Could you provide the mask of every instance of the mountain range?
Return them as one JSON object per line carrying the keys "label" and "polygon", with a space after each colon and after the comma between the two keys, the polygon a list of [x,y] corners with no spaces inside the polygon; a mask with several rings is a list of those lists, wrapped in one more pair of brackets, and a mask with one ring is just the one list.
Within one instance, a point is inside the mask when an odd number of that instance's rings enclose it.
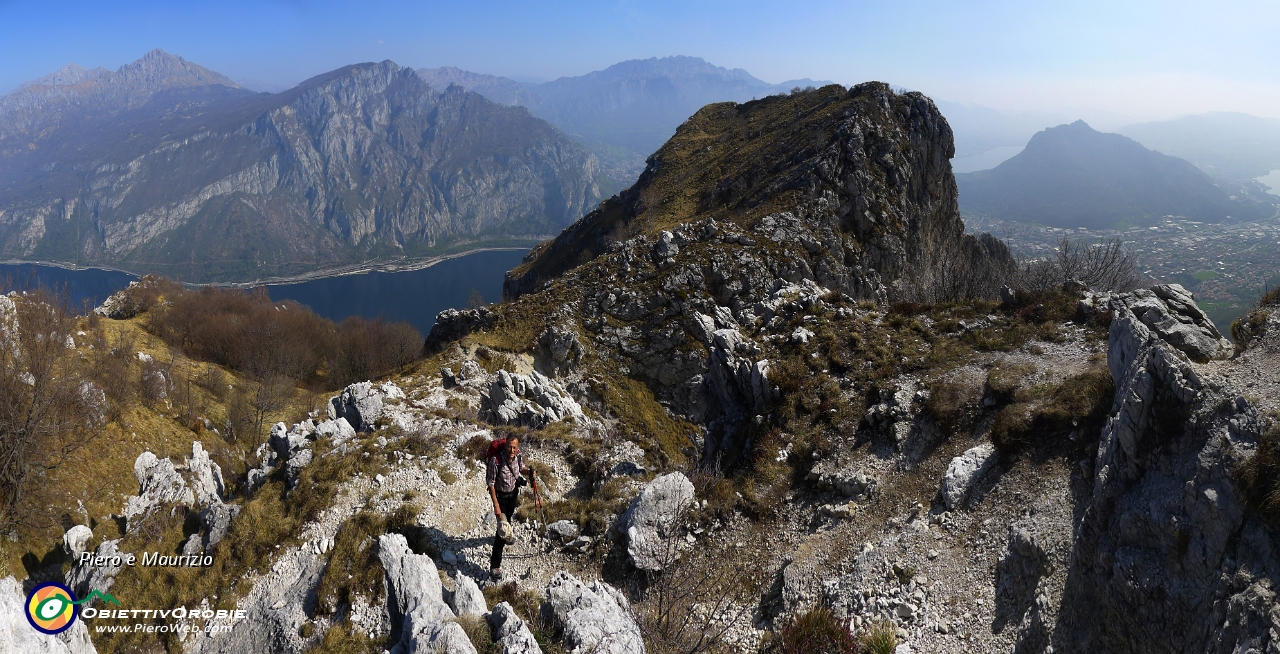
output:
{"label": "mountain range", "polygon": [[538,85],[524,85],[508,78],[474,73],[450,67],[418,70],[419,74],[440,92],[457,83],[498,103],[528,107],[531,112],[584,143],[598,156],[617,190],[630,185],[644,168],[645,159],[665,142],[685,120],[706,104],[727,101],[741,102],[802,88],[829,84],[805,78],[770,85],[743,70],[718,67],[696,57],[676,56],[622,62],[602,70],[575,77],[564,77]]}
{"label": "mountain range", "polygon": [[1108,229],[1121,224],[1142,224],[1165,215],[1181,215],[1197,221],[1220,222],[1260,219],[1274,214],[1273,206],[1248,197],[1232,196],[1203,171],[1187,161],[1151,150],[1123,135],[1098,132],[1081,120],[1041,131],[1032,137],[1023,151],[991,170],[955,175],[960,191],[960,206],[966,213],[983,214],[994,218],[1068,228]]}
{"label": "mountain range", "polygon": [[1241,181],[1253,179],[1280,168],[1280,120],[1232,112],[1211,112],[1167,121],[1140,123],[1119,128],[1117,132],[1133,139],[1154,150],[1186,159],[1217,179],[1228,181]]}
{"label": "mountain range", "polygon": [[459,87],[439,93],[412,71],[388,61],[348,66],[308,80],[284,93],[262,94],[243,89],[230,79],[158,49],[114,72],[69,66],[0,99],[0,253],[5,257],[115,266],[138,272],[160,272],[192,281],[257,279],[337,267],[365,261],[430,255],[454,248],[522,239],[525,244],[554,233],[595,206],[600,198],[597,160],[588,150],[523,108],[500,105]]}

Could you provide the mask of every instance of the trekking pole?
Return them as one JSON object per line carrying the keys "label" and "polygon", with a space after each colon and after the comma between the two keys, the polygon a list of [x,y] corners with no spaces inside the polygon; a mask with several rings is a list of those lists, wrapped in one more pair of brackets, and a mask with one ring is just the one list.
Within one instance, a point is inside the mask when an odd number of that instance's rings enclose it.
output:
{"label": "trekking pole", "polygon": [[[535,497],[538,508],[541,525],[541,536],[544,538],[547,530],[547,525],[545,517],[545,508],[541,499],[539,490],[536,484],[536,480],[535,478],[534,491]],[[536,478],[536,473],[533,474]]]}

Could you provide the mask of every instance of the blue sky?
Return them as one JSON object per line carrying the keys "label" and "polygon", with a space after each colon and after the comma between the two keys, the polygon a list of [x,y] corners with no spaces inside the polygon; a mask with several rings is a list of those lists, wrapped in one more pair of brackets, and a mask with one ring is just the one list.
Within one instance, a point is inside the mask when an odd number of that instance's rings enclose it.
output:
{"label": "blue sky", "polygon": [[114,69],[157,46],[235,78],[289,84],[349,63],[388,59],[414,67],[453,65],[479,72],[541,78],[583,74],[626,59],[681,54],[700,56],[720,66],[743,68],[769,82],[805,77],[851,83],[875,78],[949,100],[1012,110],[1079,114],[1105,122],[1157,118],[1213,110],[1235,110],[1280,118],[1280,2],[972,2],[917,0],[910,2],[593,1],[546,3],[518,2],[366,2],[256,1],[129,3],[107,1],[82,3],[0,0],[0,93],[71,62]]}

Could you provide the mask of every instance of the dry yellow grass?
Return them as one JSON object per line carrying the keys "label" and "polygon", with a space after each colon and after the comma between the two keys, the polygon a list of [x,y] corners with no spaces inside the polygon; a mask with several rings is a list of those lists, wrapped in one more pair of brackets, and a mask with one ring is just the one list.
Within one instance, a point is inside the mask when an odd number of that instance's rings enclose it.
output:
{"label": "dry yellow grass", "polygon": [[[141,400],[129,403],[91,444],[74,452],[57,468],[47,472],[36,492],[41,512],[31,524],[18,531],[16,540],[0,538],[0,576],[15,575],[21,579],[29,573],[30,556],[42,559],[60,544],[63,531],[60,522],[64,514],[77,523],[89,523],[95,531],[93,544],[120,536],[115,523],[106,517],[120,512],[127,498],[139,490],[132,466],[139,455],[146,451],[181,462],[191,455],[193,441],[200,441],[229,480],[245,471],[245,454],[258,443],[228,443],[222,436],[197,425],[185,415],[186,406],[162,402],[149,405]],[[148,355],[158,362],[197,373],[214,366],[173,354],[167,345],[141,328],[140,317],[124,321],[106,320],[99,322],[109,348],[132,339],[134,350]],[[192,384],[203,413],[220,430],[226,415],[226,402]],[[305,410],[307,397],[299,390],[290,404],[276,419],[295,418]],[[78,354],[87,358],[97,353],[89,349],[90,338],[77,336]],[[225,371],[227,382],[236,386],[253,384]],[[128,372],[135,377],[140,374],[141,363],[135,356]],[[79,330],[91,333],[87,319],[80,319]]]}

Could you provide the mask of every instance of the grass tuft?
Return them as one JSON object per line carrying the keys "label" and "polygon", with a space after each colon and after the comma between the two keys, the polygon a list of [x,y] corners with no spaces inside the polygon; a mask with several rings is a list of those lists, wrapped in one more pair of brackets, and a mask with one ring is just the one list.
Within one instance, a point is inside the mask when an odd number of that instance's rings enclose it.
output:
{"label": "grass tuft", "polygon": [[1081,434],[1098,434],[1110,410],[1116,387],[1106,366],[1097,366],[1090,370],[1067,379],[1058,385],[1039,385],[1016,390],[1013,403],[998,412],[992,427],[992,442],[1003,455],[1010,455],[1031,447],[1050,444],[1052,440],[1073,430],[1079,430]]}
{"label": "grass tuft", "polygon": [[1259,441],[1254,456],[1237,466],[1233,471],[1233,478],[1240,489],[1248,509],[1260,516],[1274,528],[1280,528],[1280,424],[1268,430]]}
{"label": "grass tuft", "polygon": [[762,654],[856,654],[862,651],[859,641],[849,629],[846,622],[837,618],[829,607],[818,605],[797,616],[780,629],[767,637],[761,648]]}

